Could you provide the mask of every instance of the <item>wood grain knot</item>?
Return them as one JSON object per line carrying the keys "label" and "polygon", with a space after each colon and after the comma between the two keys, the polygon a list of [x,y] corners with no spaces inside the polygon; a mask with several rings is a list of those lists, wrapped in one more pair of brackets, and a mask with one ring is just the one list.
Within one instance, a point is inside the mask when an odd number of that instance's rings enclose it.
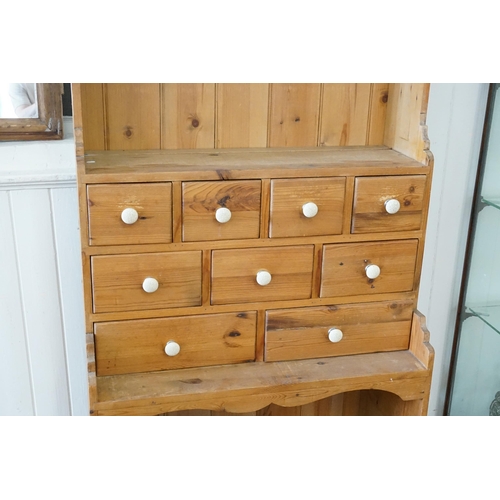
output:
{"label": "wood grain knot", "polygon": [[192,379],[180,380],[181,383],[192,384],[198,384],[202,383],[202,380],[198,378],[196,378]]}
{"label": "wood grain knot", "polygon": [[126,131],[124,133],[125,136],[129,138],[131,137],[133,133],[130,127],[127,127]]}
{"label": "wood grain knot", "polygon": [[300,117],[296,117],[294,121],[296,122],[300,122]]}
{"label": "wood grain knot", "polygon": [[192,121],[192,125],[195,129],[196,128],[199,126],[199,121],[197,119],[193,119]]}
{"label": "wood grain knot", "polygon": [[388,102],[388,95],[389,94],[385,93],[381,96],[381,102],[385,104],[386,103]]}

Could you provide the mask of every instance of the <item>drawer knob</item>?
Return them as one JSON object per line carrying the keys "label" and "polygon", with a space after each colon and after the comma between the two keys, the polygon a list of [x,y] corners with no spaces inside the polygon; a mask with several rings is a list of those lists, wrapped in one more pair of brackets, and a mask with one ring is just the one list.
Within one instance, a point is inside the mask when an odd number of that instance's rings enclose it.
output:
{"label": "drawer knob", "polygon": [[317,215],[318,211],[318,207],[315,203],[311,202],[308,202],[302,206],[302,211],[304,216],[308,218],[311,218]]}
{"label": "drawer knob", "polygon": [[333,343],[336,343],[343,339],[343,332],[339,329],[335,328],[331,328],[328,332],[328,336],[329,340]]}
{"label": "drawer knob", "polygon": [[370,279],[375,279],[379,276],[381,271],[380,270],[379,266],[378,266],[374,264],[369,265],[365,267],[366,276]]}
{"label": "drawer knob", "polygon": [[158,289],[159,285],[158,281],[154,278],[148,277],[143,282],[142,287],[144,291],[148,293],[152,293],[156,291]]}
{"label": "drawer knob", "polygon": [[131,208],[127,208],[122,211],[121,216],[122,221],[126,224],[133,224],[137,221],[139,216],[137,211],[135,209]]}
{"label": "drawer knob", "polygon": [[390,199],[386,201],[385,202],[385,208],[388,214],[393,214],[397,213],[400,209],[400,202],[396,199]]}
{"label": "drawer knob", "polygon": [[260,270],[262,271],[258,271],[256,276],[256,280],[259,285],[264,286],[268,285],[271,281],[272,277],[270,273],[269,272],[265,270]]}
{"label": "drawer knob", "polygon": [[168,341],[165,347],[165,353],[169,356],[176,356],[180,351],[180,345],[174,341]]}
{"label": "drawer knob", "polygon": [[215,214],[216,220],[220,223],[226,223],[230,220],[232,215],[230,210],[229,209],[225,207],[221,207],[216,210]]}

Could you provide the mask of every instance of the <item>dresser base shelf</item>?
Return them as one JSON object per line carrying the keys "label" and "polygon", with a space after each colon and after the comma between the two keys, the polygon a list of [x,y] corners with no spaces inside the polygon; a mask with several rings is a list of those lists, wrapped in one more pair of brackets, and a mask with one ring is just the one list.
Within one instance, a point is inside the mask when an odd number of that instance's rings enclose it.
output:
{"label": "dresser base shelf", "polygon": [[[309,404],[338,394],[359,391],[376,407],[383,407],[382,401],[388,397],[395,400],[399,398],[399,403],[387,405],[395,414],[425,415],[427,411],[433,360],[433,350],[429,343],[429,334],[425,326],[425,318],[416,311],[413,317],[410,350],[306,360],[265,363],[260,362],[252,363],[123,375],[108,376],[92,378],[95,382],[95,398],[92,415],[156,415],[187,410],[209,410],[213,412],[244,413],[257,411],[271,404],[283,407],[296,407]],[[359,414],[378,414],[373,411],[367,412],[365,400],[364,411]],[[384,391],[387,395],[377,395],[377,391]]]}

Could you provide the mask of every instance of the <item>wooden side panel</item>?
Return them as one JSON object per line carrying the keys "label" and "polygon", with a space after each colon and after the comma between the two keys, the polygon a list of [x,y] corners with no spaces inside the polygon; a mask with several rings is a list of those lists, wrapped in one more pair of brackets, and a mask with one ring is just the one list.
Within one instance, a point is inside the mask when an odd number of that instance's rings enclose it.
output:
{"label": "wooden side panel", "polygon": [[163,83],[161,87],[162,96],[161,105],[161,119],[162,123],[161,140],[161,149],[183,149],[214,148],[215,138],[214,134],[215,122],[215,84],[179,84]]}
{"label": "wooden side panel", "polygon": [[269,84],[217,84],[217,148],[267,147],[267,129],[269,94]]}
{"label": "wooden side panel", "polygon": [[426,152],[429,148],[429,141],[427,135],[426,116],[429,88],[429,84],[419,83],[398,83],[389,85],[389,95],[384,142],[385,145],[424,164],[428,164],[429,159]]}
{"label": "wooden side panel", "polygon": [[324,84],[322,106],[320,141],[320,146],[340,146],[363,145],[367,143],[371,89],[372,83],[356,84]]}
{"label": "wooden side panel", "polygon": [[103,83],[96,83],[94,84],[81,84],[81,99],[83,112],[82,116],[84,135],[84,144],[86,150],[106,150],[105,133],[105,121],[103,87]]}
{"label": "wooden side panel", "polygon": [[271,103],[269,127],[269,147],[285,147],[318,146],[318,127],[321,84],[271,84]]}
{"label": "wooden side panel", "polygon": [[106,125],[107,149],[112,150],[129,150],[160,149],[160,84],[105,84]]}
{"label": "wooden side panel", "polygon": [[386,117],[389,87],[389,83],[372,83],[370,105],[369,122],[368,145],[384,145],[384,138]]}

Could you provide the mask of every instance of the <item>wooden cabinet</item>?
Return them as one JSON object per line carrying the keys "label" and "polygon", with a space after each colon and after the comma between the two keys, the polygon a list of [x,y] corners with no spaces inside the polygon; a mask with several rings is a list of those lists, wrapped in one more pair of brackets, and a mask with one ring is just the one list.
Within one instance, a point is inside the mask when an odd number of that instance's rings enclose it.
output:
{"label": "wooden cabinet", "polygon": [[[216,85],[212,114],[206,101],[201,119],[217,120],[206,129],[218,132],[211,149],[203,135],[204,149],[197,149],[195,134],[175,144],[175,124],[164,101],[175,94],[177,113],[191,113],[191,98],[198,95],[195,86],[147,85],[139,89],[134,85],[74,84],[74,92],[89,369],[91,413],[101,415],[151,415],[187,411],[267,414],[285,414],[284,408],[295,408],[290,414],[314,414],[313,406],[329,397],[342,414],[372,414],[381,406],[398,414],[425,414],[432,368],[432,352],[422,316],[415,310],[423,253],[432,164],[421,123],[428,85],[396,87],[362,84],[366,97],[365,143],[347,147],[343,144],[323,145],[322,140],[332,141],[338,126],[334,112],[325,106],[346,94],[347,87],[323,84],[290,86],[282,85]],[[137,97],[145,93],[144,104],[174,135],[156,137],[146,121],[134,122],[134,104],[125,112],[119,104],[128,95]],[[246,105],[268,108],[243,126],[232,120]],[[370,100],[385,88],[390,100],[376,121],[372,118],[382,110]],[[410,113],[402,123],[417,128],[422,135],[396,133],[402,112]],[[422,102],[418,113],[412,115],[404,100]],[[106,121],[97,116],[104,101]],[[129,131],[120,138],[119,130]]]}

